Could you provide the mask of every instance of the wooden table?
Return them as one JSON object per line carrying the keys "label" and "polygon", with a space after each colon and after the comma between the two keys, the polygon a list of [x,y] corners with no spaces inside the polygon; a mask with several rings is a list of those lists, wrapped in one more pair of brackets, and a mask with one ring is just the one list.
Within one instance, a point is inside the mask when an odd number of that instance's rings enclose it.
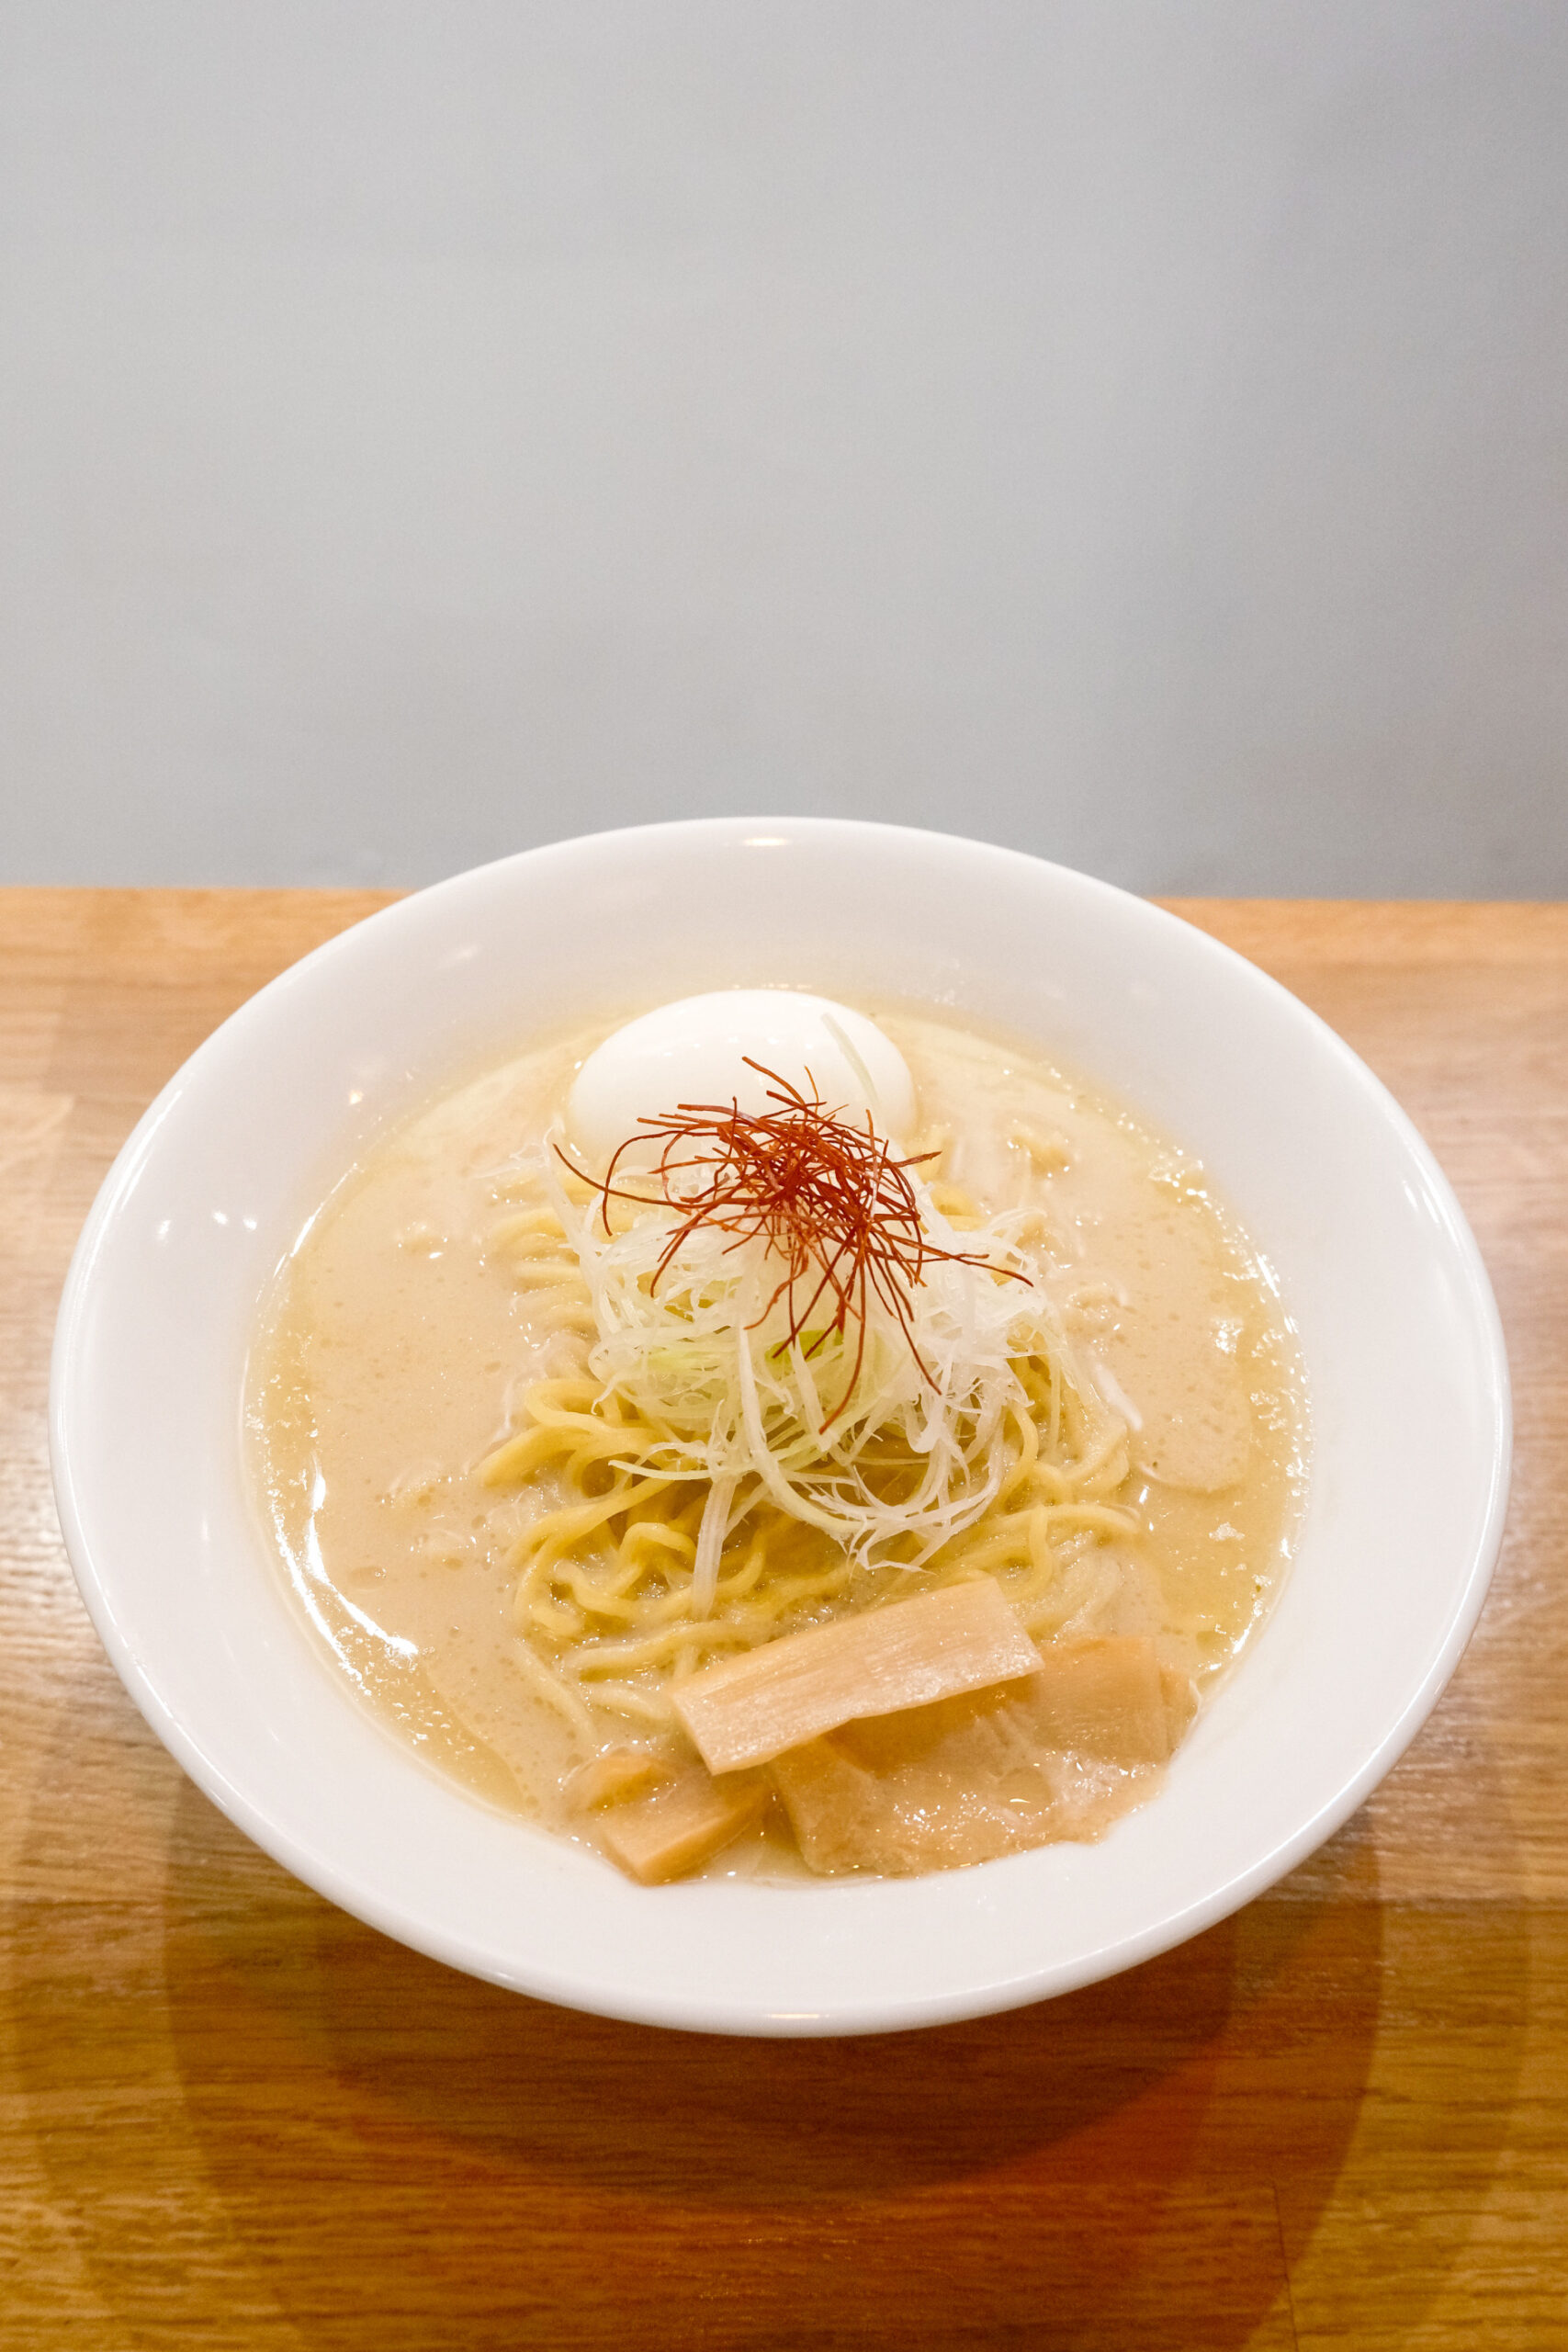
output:
{"label": "wooden table", "polygon": [[8,2347],[365,2347],[365,2352],[479,2352],[484,2348],[1075,2347],[1561,2347],[1568,2343],[1568,909],[1216,902],[1183,907],[1318,1007],[1387,1080],[1434,1143],[1475,1226],[1498,1289],[1517,1381],[1517,1464],[1507,1546],[1483,1623],[1446,1699],[1402,1766],[1334,1842],[1265,1899],[1188,1946],[1113,1982],[1016,2015],[909,2036],[788,2045],[669,2034],[578,2017],[471,1982],[380,1938],[286,1877],[186,1782],[121,1693],[75,1595],[50,1498],[44,1412],[50,1329],[70,1247],[110,1157],[154,1091],[216,1022],[283,965],[378,903],[365,894],[0,892],[0,2343]]}

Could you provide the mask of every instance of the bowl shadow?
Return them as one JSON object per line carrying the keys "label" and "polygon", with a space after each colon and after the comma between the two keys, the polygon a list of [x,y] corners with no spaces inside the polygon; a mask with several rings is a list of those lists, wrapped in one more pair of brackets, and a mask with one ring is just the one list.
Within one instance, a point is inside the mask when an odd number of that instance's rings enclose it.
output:
{"label": "bowl shadow", "polygon": [[[1145,1967],[1045,2005],[925,2032],[821,2041],[754,2041],[661,2031],[564,2011],[466,1977],[384,1939],[288,1877],[159,1758],[163,1887],[118,1958],[91,1945],[105,1925],[48,1897],[49,1858],[70,1830],[73,1733],[63,1726],[53,1768],[40,1775],[14,1913],[31,1952],[17,2010],[32,2138],[98,2293],[129,2330],[153,2342],[303,2346],[307,2352],[423,2352],[436,2345],[807,2352],[833,2345],[1232,2347],[1293,2344],[1276,2181],[1290,2176],[1293,2239],[1304,2244],[1345,2161],[1368,2084],[1384,1993],[1384,1925],[1371,1836],[1359,1819],[1275,1894]],[[62,2057],[61,1985],[91,1989],[91,2033]],[[81,2094],[68,2113],[58,2098],[64,2066]]]}

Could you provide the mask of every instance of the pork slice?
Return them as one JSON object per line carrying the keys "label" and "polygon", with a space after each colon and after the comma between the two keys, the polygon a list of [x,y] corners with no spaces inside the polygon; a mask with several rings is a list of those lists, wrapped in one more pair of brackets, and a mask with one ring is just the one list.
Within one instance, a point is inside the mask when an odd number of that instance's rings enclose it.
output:
{"label": "pork slice", "polygon": [[1035,1674],[1004,1686],[844,1725],[774,1758],[771,1770],[808,1867],[827,1874],[860,1869],[897,1874],[962,1866],[1062,1839],[1095,1839],[1121,1815],[1153,1793],[1191,1713],[1191,1685],[1162,1674],[1153,1641],[1140,1635],[1049,1645]]}

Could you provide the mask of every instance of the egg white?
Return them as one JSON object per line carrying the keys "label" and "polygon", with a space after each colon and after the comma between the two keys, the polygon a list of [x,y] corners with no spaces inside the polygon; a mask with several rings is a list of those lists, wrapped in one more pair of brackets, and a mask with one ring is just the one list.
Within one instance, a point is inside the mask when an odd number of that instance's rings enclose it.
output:
{"label": "egg white", "polygon": [[826,998],[780,989],[732,989],[695,996],[658,1008],[613,1033],[585,1059],[570,1091],[565,1115],[569,1136],[589,1167],[602,1170],[616,1149],[637,1133],[638,1121],[690,1103],[736,1105],[755,1115],[775,1106],[769,1101],[770,1080],[748,1064],[756,1062],[809,1094],[814,1085],[829,1109],[860,1125],[869,1114],[876,1131],[902,1144],[914,1129],[915,1088],[903,1057],[884,1032],[863,1014]]}

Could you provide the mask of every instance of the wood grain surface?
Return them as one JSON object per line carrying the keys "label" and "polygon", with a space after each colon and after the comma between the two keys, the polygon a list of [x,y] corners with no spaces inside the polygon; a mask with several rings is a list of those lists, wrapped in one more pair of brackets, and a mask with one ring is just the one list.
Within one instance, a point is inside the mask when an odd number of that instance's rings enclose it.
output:
{"label": "wood grain surface", "polygon": [[383,2352],[948,2347],[1562,2347],[1568,2327],[1568,909],[1202,902],[1179,910],[1258,961],[1324,1014],[1385,1079],[1429,1137],[1473,1222],[1497,1286],[1515,1372],[1518,1447],[1507,1544],[1489,1608],[1453,1685],[1403,1764],[1339,1837],[1269,1895],[1183,1949],[1106,1984],[1010,2017],[913,2035],[793,2045],[668,2034],[579,2017],[481,1985],[399,1948],[300,1887],[249,1844],[183,1777],[121,1693],[75,1595],[49,1492],[44,1401],[52,1317],[73,1240],[113,1153],[155,1090],[218,1021],[287,962],[379,903],[366,894],[9,891],[0,904],[0,2344],[20,2352],[156,2346]]}

